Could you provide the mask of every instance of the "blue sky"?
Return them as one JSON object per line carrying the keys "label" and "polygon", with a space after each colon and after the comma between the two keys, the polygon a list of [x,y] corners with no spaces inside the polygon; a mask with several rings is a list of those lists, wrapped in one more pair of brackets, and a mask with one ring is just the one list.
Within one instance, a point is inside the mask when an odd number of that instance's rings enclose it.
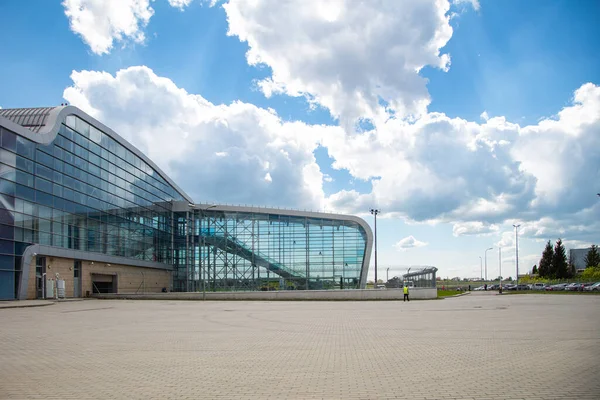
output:
{"label": "blue sky", "polygon": [[[530,268],[539,258],[545,241],[561,237],[573,248],[599,242],[600,208],[594,194],[600,190],[600,116],[595,111],[600,103],[600,59],[598,51],[600,4],[595,1],[463,1],[449,3],[444,11],[427,1],[374,1],[358,8],[350,1],[337,0],[312,4],[300,1],[221,1],[213,6],[201,0],[41,1],[7,1],[0,3],[0,23],[11,39],[3,41],[0,68],[0,106],[4,108],[57,105],[67,100],[108,124],[157,161],[198,201],[259,204],[359,214],[371,223],[370,206],[383,209],[378,223],[380,272],[390,266],[392,275],[411,265],[436,265],[444,276],[477,276],[486,247],[495,247],[488,255],[489,277],[498,275],[498,247],[504,247],[504,276],[514,275],[513,222],[523,225],[520,241],[521,269]],[[180,137],[189,142],[178,149],[168,137]],[[356,129],[359,119],[370,119],[370,129]],[[218,182],[232,181],[230,188]]]}

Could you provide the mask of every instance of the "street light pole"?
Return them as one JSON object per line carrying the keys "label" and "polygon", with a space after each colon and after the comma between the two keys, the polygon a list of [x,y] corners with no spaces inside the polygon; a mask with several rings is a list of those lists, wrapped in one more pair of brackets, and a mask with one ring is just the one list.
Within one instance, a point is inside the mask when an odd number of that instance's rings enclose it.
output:
{"label": "street light pole", "polygon": [[480,280],[483,280],[483,269],[482,258],[483,257],[479,256],[480,260]]}
{"label": "street light pole", "polygon": [[389,268],[390,270],[389,266],[386,271],[386,283],[389,282]]}
{"label": "street light pole", "polygon": [[499,247],[499,271],[500,283],[499,292],[501,295],[502,291],[502,283],[503,277],[502,279],[501,264],[502,266],[501,259],[501,247]]}
{"label": "street light pole", "polygon": [[517,225],[513,224],[513,226],[515,229],[515,235],[516,249],[515,247],[516,255],[516,277],[517,291],[518,289],[519,274],[518,251],[518,229],[520,226],[520,224]]}
{"label": "street light pole", "polygon": [[492,247],[487,249],[486,249],[484,254],[485,258],[485,280],[487,283],[488,278],[487,273],[487,251],[491,250],[494,248]]}
{"label": "street light pole", "polygon": [[375,263],[375,271],[374,269],[375,277],[375,281],[374,285],[376,288],[377,282],[377,231],[377,216],[380,212],[380,210],[378,209],[370,209],[371,214],[375,215],[374,216],[374,245],[375,249],[374,253],[375,255],[374,259]]}

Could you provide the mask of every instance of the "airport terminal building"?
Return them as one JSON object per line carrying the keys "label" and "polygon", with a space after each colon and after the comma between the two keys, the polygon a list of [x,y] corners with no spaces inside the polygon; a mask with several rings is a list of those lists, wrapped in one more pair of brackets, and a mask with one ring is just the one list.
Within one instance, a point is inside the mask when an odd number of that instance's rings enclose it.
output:
{"label": "airport terminal building", "polygon": [[0,110],[0,300],[45,298],[58,293],[65,297],[84,297],[94,293],[142,293],[168,291],[299,290],[314,289],[356,289],[365,287],[373,239],[371,229],[363,219],[353,216],[268,208],[197,204],[148,158],[115,132],[76,107],[60,107]]}

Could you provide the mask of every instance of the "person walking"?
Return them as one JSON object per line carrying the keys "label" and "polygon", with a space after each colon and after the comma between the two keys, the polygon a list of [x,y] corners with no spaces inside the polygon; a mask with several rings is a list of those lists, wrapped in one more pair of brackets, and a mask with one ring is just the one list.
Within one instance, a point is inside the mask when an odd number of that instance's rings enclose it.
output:
{"label": "person walking", "polygon": [[409,290],[408,283],[405,283],[403,289],[404,296],[403,297],[404,300],[402,301],[410,301],[409,296]]}

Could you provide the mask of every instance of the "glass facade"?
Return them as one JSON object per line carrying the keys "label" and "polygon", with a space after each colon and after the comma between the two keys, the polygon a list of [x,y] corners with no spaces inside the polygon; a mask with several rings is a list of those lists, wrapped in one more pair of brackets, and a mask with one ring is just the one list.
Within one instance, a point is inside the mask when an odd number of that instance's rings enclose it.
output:
{"label": "glass facade", "polygon": [[[364,287],[370,232],[364,221],[350,217],[262,209],[221,206],[200,207],[189,204],[189,197],[174,187],[146,159],[135,154],[110,129],[106,132],[75,115],[70,114],[57,119],[58,131],[49,145],[28,139],[39,133],[17,133],[0,125],[0,299],[15,299],[18,291],[24,251],[30,245],[37,244],[138,260],[173,270],[173,291],[267,290],[320,289],[347,289]],[[19,110],[0,110],[2,115]]]}
{"label": "glass facade", "polygon": [[359,289],[367,242],[366,232],[357,222],[341,219],[317,218],[261,212],[202,210],[197,209],[192,212],[175,214],[177,238],[175,256],[174,289],[181,291],[199,291],[204,289],[210,291],[233,290],[283,290],[306,289]]}
{"label": "glass facade", "polygon": [[47,145],[36,143],[3,128],[0,134],[0,298],[14,298],[19,280],[22,254],[27,246],[34,243],[168,264],[172,265],[171,200],[183,200],[183,196],[176,191],[147,163],[113,138],[76,116],[68,116],[53,142]]}

